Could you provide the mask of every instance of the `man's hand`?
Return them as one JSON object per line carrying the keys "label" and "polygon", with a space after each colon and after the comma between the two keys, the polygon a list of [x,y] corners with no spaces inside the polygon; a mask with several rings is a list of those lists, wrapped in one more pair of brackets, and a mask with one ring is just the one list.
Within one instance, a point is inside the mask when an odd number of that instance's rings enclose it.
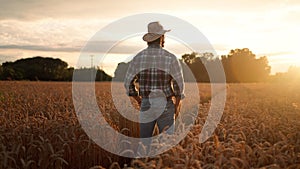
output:
{"label": "man's hand", "polygon": [[139,106],[141,105],[141,97],[139,96],[133,96],[134,100],[135,99]]}
{"label": "man's hand", "polygon": [[181,107],[181,98],[179,97],[175,97],[175,117],[176,119],[178,115],[179,115]]}

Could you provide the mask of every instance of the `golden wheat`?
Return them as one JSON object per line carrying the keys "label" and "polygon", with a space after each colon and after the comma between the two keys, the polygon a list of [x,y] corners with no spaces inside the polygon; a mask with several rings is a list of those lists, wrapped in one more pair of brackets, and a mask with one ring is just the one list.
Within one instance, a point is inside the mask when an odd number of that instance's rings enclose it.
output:
{"label": "golden wheat", "polygon": [[[79,168],[164,168],[300,168],[300,110],[298,106],[300,102],[300,85],[294,84],[227,84],[227,99],[225,108],[222,118],[213,135],[205,143],[199,143],[199,135],[206,120],[210,105],[210,84],[199,84],[200,93],[193,93],[196,95],[200,94],[199,113],[191,130],[180,143],[168,151],[153,158],[133,159],[124,158],[110,153],[97,146],[85,133],[78,122],[72,102],[71,83],[65,82],[0,82],[0,168],[6,169],[11,168],[70,168],[74,169]],[[112,100],[110,83],[96,83],[96,94],[99,107],[109,125],[119,132],[132,137],[138,137],[139,129],[138,124],[131,121],[119,114],[114,105]],[[161,148],[164,144],[154,142],[156,148]],[[124,140],[121,145],[127,146],[131,144]],[[179,129],[184,130],[186,126],[179,124]],[[122,153],[133,153],[126,148]],[[105,137],[110,137],[108,132]],[[133,102],[137,110],[137,105]]]}

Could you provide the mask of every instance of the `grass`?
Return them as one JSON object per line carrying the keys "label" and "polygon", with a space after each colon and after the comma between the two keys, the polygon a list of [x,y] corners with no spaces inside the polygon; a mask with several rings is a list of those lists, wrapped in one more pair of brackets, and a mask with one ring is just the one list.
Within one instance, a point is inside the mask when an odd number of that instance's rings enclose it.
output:
{"label": "grass", "polygon": [[[247,168],[299,168],[300,164],[300,93],[300,86],[296,84],[227,84],[227,100],[222,118],[212,137],[200,145],[198,137],[205,122],[210,105],[210,84],[198,84],[200,91],[193,94],[200,95],[199,110],[195,125],[185,138],[177,145],[170,150],[153,158],[133,159],[124,158],[110,153],[100,148],[85,134],[77,120],[72,100],[72,85],[68,82],[8,82],[0,81],[0,168],[79,168],[101,168],[100,166],[107,168],[123,168],[125,164],[134,168]],[[99,108],[110,125],[117,131],[124,131],[127,136],[138,137],[138,125],[120,115],[116,109],[111,99],[111,83],[96,83],[96,94]],[[189,103],[188,99],[185,104]]]}

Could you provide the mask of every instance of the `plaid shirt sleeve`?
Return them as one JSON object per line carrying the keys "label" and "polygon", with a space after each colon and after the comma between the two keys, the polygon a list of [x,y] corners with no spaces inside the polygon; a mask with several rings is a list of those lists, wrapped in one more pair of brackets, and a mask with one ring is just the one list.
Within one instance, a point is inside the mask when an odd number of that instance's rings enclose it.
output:
{"label": "plaid shirt sleeve", "polygon": [[130,96],[138,96],[139,94],[136,88],[135,83],[137,79],[137,76],[135,68],[136,68],[135,64],[134,59],[130,62],[126,75],[125,76],[124,82],[124,86],[126,90],[127,95]]}
{"label": "plaid shirt sleeve", "polygon": [[182,68],[180,63],[177,58],[175,59],[174,59],[171,65],[170,72],[171,70],[172,79],[174,94],[177,97],[181,97],[179,98],[183,99],[185,98],[184,89],[184,81]]}

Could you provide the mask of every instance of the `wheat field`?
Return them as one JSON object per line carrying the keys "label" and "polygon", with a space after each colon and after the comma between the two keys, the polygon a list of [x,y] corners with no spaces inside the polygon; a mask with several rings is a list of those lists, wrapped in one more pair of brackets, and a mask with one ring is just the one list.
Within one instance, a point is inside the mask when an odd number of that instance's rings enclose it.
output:
{"label": "wheat field", "polygon": [[[211,104],[210,84],[198,84],[200,98],[198,116],[192,129],[182,141],[170,150],[153,158],[132,159],[121,157],[108,152],[99,147],[86,135],[78,121],[72,101],[72,84],[68,82],[17,82],[0,81],[0,168],[6,169],[13,168],[25,169],[52,168],[58,169],[63,168],[69,169],[126,168],[206,168],[267,168],[271,169],[282,168],[300,169],[300,85],[294,84],[227,84],[227,98],[224,111],[221,120],[212,136],[203,143],[199,143],[199,134],[204,124]],[[138,124],[130,121],[121,116],[115,108],[110,95],[111,86],[110,82],[100,83],[95,84],[98,105],[106,120],[114,129],[133,137],[138,137]]]}

